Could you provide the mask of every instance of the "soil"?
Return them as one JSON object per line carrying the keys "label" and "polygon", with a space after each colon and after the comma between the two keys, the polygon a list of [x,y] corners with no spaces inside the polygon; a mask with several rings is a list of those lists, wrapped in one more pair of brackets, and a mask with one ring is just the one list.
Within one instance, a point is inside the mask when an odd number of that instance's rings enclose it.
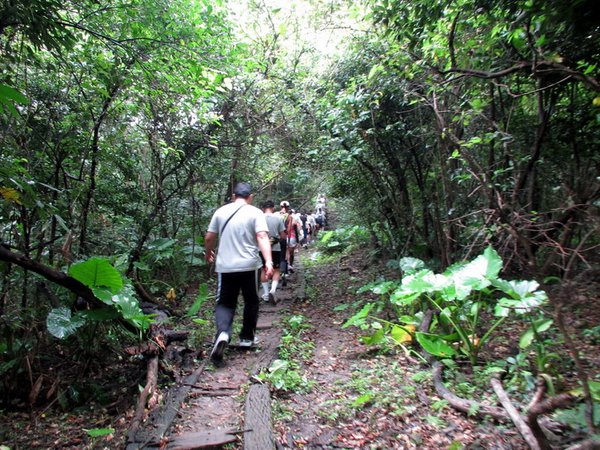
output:
{"label": "soil", "polygon": [[[5,413],[0,424],[0,442],[12,449],[83,448],[199,448],[200,443],[230,442],[213,448],[244,449],[244,436],[254,431],[247,428],[247,396],[252,387],[266,383],[256,376],[276,359],[285,317],[302,316],[311,326],[302,333],[302,339],[315,345],[311,356],[298,355],[298,371],[302,381],[295,390],[276,389],[267,383],[271,394],[271,422],[262,432],[270,434],[275,447],[283,449],[507,449],[528,448],[514,426],[469,417],[452,409],[433,390],[429,367],[414,356],[397,348],[367,346],[359,341],[360,329],[342,326],[361,297],[355,293],[357,288],[386,274],[382,266],[366,259],[363,251],[358,250],[326,266],[312,266],[308,264],[314,249],[301,250],[296,273],[290,276],[288,285],[279,289],[277,305],[262,304],[258,329],[259,346],[249,351],[232,346],[226,350],[224,363],[217,367],[209,361],[210,343],[207,339],[199,351],[192,351],[184,345],[179,354],[186,355],[191,367],[171,367],[161,379],[159,406],[150,411],[136,441],[143,445],[127,446],[127,434],[134,412],[135,387],[144,384],[144,366],[119,357],[111,367],[102,373],[106,389],[112,381],[116,399],[109,405],[87,407],[78,411],[62,412],[52,406],[34,409],[29,413]],[[567,321],[568,329],[581,331],[599,325],[599,293],[588,282],[573,290]],[[600,358],[597,351],[598,333],[577,341],[591,376],[598,373]],[[465,369],[451,381],[458,394],[486,401],[486,394],[471,387],[476,374]],[[515,323],[493,341],[493,351],[512,352],[517,332]],[[86,430],[93,428],[114,428],[114,433],[91,439]],[[562,428],[560,449],[575,434]],[[571,361],[564,349],[556,347],[559,362]],[[170,407],[170,423],[161,425]],[[573,367],[562,366],[561,371],[573,374]]]}

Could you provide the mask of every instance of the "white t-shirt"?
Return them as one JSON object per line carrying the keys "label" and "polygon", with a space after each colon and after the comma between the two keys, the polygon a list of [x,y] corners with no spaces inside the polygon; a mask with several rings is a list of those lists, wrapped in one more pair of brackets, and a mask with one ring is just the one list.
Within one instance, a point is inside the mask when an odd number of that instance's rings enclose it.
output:
{"label": "white t-shirt", "polygon": [[265,213],[265,216],[269,230],[270,237],[276,239],[277,243],[272,246],[272,251],[281,251],[281,247],[279,242],[280,236],[280,232],[285,231],[285,226],[283,222],[278,214],[276,215],[272,213]]}
{"label": "white t-shirt", "polygon": [[[219,240],[215,271],[224,273],[249,271],[258,269],[262,266],[256,237],[256,233],[263,231],[268,233],[268,229],[264,213],[257,208],[240,200],[220,207],[213,215],[208,227],[208,231],[219,234]],[[221,232],[225,222],[235,213],[227,224],[221,236]]]}

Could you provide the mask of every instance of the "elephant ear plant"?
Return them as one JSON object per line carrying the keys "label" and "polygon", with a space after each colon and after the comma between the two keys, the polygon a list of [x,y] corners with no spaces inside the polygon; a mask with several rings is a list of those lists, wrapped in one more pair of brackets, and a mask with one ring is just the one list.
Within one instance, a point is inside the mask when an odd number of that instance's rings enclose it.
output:
{"label": "elephant ear plant", "polygon": [[[527,315],[532,326],[540,323],[537,316],[540,306],[547,301],[547,296],[535,281],[509,281],[498,278],[502,265],[502,260],[493,248],[489,247],[473,260],[452,265],[442,273],[435,273],[426,267],[423,262],[414,258],[402,258],[399,265],[405,275],[393,291],[388,289],[386,299],[394,311],[404,311],[410,314],[399,315],[397,322],[385,321],[373,316],[372,312],[382,308],[373,303],[368,304],[346,322],[345,326],[355,325],[376,330],[373,335],[366,338],[366,342],[375,343],[387,335],[401,345],[408,340],[405,334],[410,333],[428,353],[443,358],[463,356],[467,357],[472,365],[477,365],[479,351],[490,340],[494,333],[511,314]],[[427,331],[414,331],[414,325],[422,321],[423,309],[429,306],[438,312]],[[527,331],[527,336],[536,336],[540,329]],[[368,288],[375,293],[381,292],[377,285]],[[397,340],[399,326],[402,331],[402,339]]]}
{"label": "elephant ear plant", "polygon": [[105,307],[100,309],[79,311],[72,313],[70,308],[63,306],[55,308],[49,312],[47,319],[47,327],[49,332],[56,337],[62,339],[74,334],[82,327],[89,323],[95,323],[117,319],[123,319],[139,330],[141,336],[148,328],[152,322],[152,315],[144,314],[140,307],[132,286],[110,263],[107,259],[94,257],[85,261],[72,265],[68,274],[91,289],[96,297],[104,303]]}

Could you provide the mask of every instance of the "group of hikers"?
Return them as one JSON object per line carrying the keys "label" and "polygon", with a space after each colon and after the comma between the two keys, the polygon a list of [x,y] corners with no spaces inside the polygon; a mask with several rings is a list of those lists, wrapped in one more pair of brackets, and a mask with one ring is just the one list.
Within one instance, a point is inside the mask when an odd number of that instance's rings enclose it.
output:
{"label": "group of hikers", "polygon": [[215,315],[216,329],[215,339],[210,356],[214,363],[222,362],[225,349],[231,340],[232,328],[240,290],[244,299],[243,321],[238,347],[251,348],[257,344],[255,333],[259,310],[259,280],[262,290],[260,297],[264,302],[277,303],[276,291],[289,272],[294,273],[295,254],[300,246],[307,246],[315,240],[319,231],[327,225],[326,198],[322,193],[318,195],[314,213],[305,211],[299,212],[292,209],[288,201],[281,201],[277,213],[273,200],[266,200],[260,209],[252,205],[254,194],[252,186],[244,181],[235,185],[233,191],[233,201],[217,209],[211,219],[205,237],[205,255],[209,264],[214,264],[217,275],[217,285]]}

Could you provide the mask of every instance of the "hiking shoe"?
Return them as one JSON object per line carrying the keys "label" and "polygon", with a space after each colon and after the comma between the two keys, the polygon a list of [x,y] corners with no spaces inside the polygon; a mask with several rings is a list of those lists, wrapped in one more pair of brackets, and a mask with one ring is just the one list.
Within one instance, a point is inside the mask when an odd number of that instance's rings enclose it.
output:
{"label": "hiking shoe", "polygon": [[229,341],[229,334],[223,331],[219,335],[216,340],[210,355],[211,361],[218,362],[222,361],[225,348]]}
{"label": "hiking shoe", "polygon": [[275,305],[277,304],[277,300],[274,294],[275,293],[269,292],[268,297],[268,299],[267,299],[270,304]]}
{"label": "hiking shoe", "polygon": [[258,344],[258,340],[256,336],[253,340],[245,339],[240,339],[238,346],[241,348],[250,348],[254,347]]}

